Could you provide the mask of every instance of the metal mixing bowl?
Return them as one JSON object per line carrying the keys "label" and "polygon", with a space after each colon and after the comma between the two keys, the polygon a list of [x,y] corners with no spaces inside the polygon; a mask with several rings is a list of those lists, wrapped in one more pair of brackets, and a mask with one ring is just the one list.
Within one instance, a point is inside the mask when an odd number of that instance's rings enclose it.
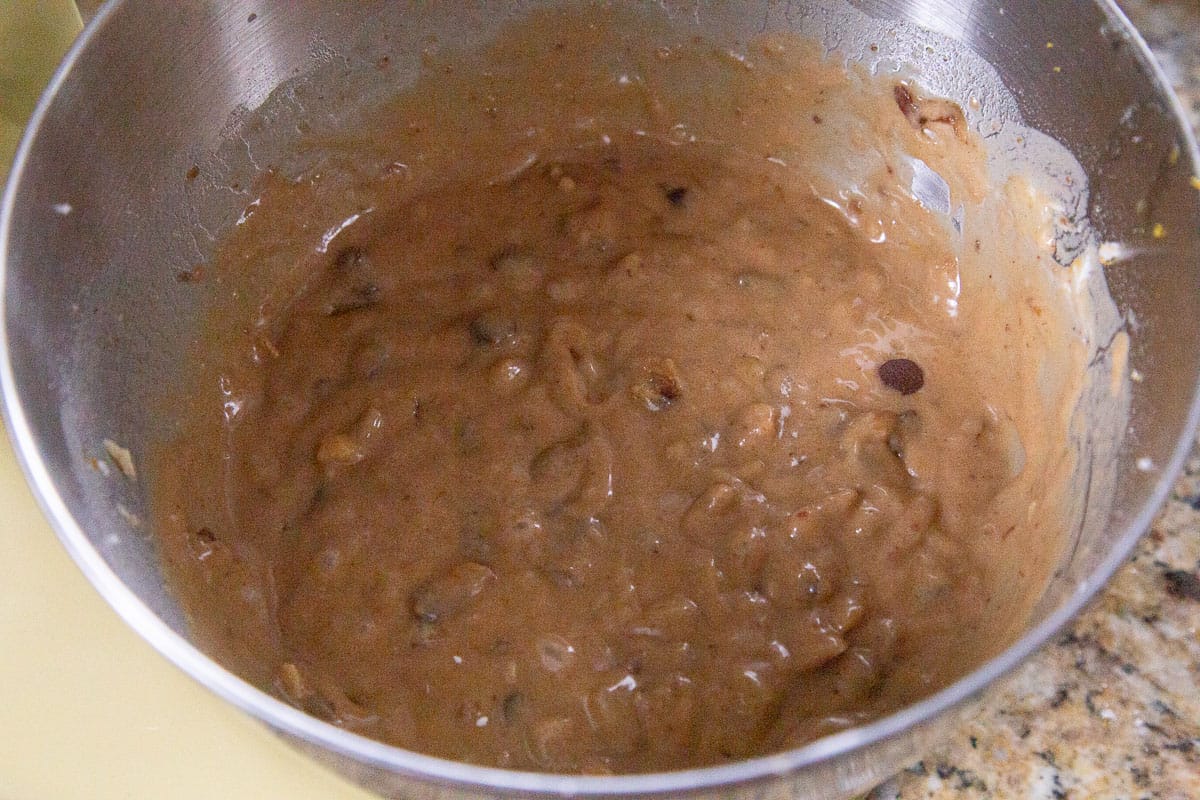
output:
{"label": "metal mixing bowl", "polygon": [[[883,719],[780,754],[707,769],[611,778],[560,776],[477,768],[371,742],[307,716],[232,676],[190,643],[180,611],[164,587],[151,538],[130,522],[144,511],[144,484],[96,471],[105,438],[129,447],[136,461],[166,430],[153,402],[178,376],[196,332],[203,297],[176,277],[206,256],[210,231],[232,220],[243,203],[240,167],[256,130],[246,122],[280,83],[314,69],[392,56],[393,76],[412,75],[428,33],[450,44],[479,40],[530,3],[388,3],[132,0],[104,7],[70,53],[34,115],[4,195],[0,239],[4,298],[2,379],[8,426],[29,479],[61,539],[95,586],[132,627],[191,676],[343,773],[384,794],[408,797],[479,797],[512,794],[565,793],[587,795],[832,798],[867,788],[917,757],[981,692],[1041,645],[1087,602],[1125,558],[1160,506],[1189,447],[1197,417],[1196,384],[1200,368],[1200,193],[1190,185],[1200,168],[1195,141],[1144,44],[1110,0],[1049,5],[1033,0],[999,4],[953,0],[861,0],[834,15],[799,2],[661,3],[703,34],[737,41],[763,28],[797,27],[849,52],[861,51],[866,30],[881,31],[895,57],[915,60],[930,89],[961,96],[978,74],[963,61],[964,46],[995,67],[1025,121],[1068,145],[1088,174],[1091,203],[1083,208],[1102,239],[1124,243],[1129,257],[1109,269],[1109,285],[1133,339],[1129,362],[1145,379],[1132,385],[1130,421],[1116,454],[1114,488],[1082,498],[1091,514],[1023,637],[994,659],[932,697]],[[205,166],[200,181],[188,180],[192,164]]]}

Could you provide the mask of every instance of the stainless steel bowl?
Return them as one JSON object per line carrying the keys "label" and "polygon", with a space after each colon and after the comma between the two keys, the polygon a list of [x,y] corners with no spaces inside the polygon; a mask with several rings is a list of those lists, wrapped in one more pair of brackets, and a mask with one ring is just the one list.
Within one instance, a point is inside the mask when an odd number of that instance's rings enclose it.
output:
{"label": "stainless steel bowl", "polygon": [[[1127,244],[1130,256],[1108,270],[1109,286],[1133,338],[1129,361],[1145,378],[1133,384],[1130,422],[1118,449],[1114,488],[1082,497],[1090,516],[1022,639],[944,691],[886,718],[788,752],[708,769],[610,778],[561,776],[476,768],[368,741],[304,715],[234,677],[190,643],[179,609],[165,589],[150,537],[129,523],[144,512],[143,483],[103,475],[95,469],[105,438],[131,448],[136,461],[170,424],[153,407],[161,387],[177,381],[196,332],[203,299],[176,276],[204,259],[214,229],[233,220],[244,201],[236,187],[249,174],[258,122],[249,109],[298,100],[275,87],[299,74],[392,56],[393,76],[414,73],[423,36],[433,33],[449,44],[476,41],[532,3],[423,3],[235,0],[204,2],[118,1],[105,5],[76,44],[40,103],[14,165],[0,220],[0,265],[4,288],[2,384],[9,427],[29,480],[65,546],[108,602],[147,640],[194,678],[336,769],[385,795],[411,797],[489,797],[512,794],[817,798],[843,796],[877,783],[923,752],[956,716],[1081,609],[1126,557],[1164,499],[1188,449],[1198,416],[1196,385],[1200,367],[1200,192],[1190,185],[1200,168],[1195,140],[1144,44],[1110,0],[1072,3],[1069,10],[1032,0],[996,4],[945,0],[863,0],[832,12],[830,2],[661,3],[703,34],[736,41],[764,28],[798,28],[852,54],[881,31],[896,59],[916,61],[930,89],[960,95],[978,80],[998,78],[1012,90],[1013,112],[1068,146],[1089,175],[1090,204],[1080,208],[1103,239]],[[995,67],[982,79],[972,57]],[[205,166],[199,182],[187,179],[193,164]]]}

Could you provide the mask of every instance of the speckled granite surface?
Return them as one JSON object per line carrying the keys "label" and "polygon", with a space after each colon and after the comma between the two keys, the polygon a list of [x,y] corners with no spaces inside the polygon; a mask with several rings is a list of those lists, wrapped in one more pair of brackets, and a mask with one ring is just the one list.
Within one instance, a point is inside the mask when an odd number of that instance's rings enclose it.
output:
{"label": "speckled granite surface", "polygon": [[[1087,612],[1021,669],[1005,690],[988,700],[977,717],[961,727],[943,747],[872,793],[871,800],[951,800],[991,798],[1149,800],[1200,800],[1200,448],[1198,444],[1169,501],[1125,567]],[[1121,5],[1147,39],[1190,114],[1193,126],[1200,129],[1200,2],[1196,0],[1129,0]]]}

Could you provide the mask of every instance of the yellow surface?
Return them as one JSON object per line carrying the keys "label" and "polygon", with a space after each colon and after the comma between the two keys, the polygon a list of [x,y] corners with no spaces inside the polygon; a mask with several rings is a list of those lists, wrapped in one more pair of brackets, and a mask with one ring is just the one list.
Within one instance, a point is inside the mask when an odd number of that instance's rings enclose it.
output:
{"label": "yellow surface", "polygon": [[9,121],[5,117],[0,117],[0,189],[2,189],[9,164],[18,146],[23,127]]}
{"label": "yellow surface", "polygon": [[31,113],[42,90],[59,60],[83,25],[78,11],[72,0],[0,0],[0,116],[21,124]]}
{"label": "yellow surface", "polygon": [[3,184],[12,157],[16,151],[25,122],[34,109],[42,89],[53,73],[54,69],[82,26],[80,15],[72,0],[0,0],[0,189]]}
{"label": "yellow surface", "polygon": [[293,750],[258,723],[224,703],[167,662],[125,626],[92,589],[61,547],[32,499],[6,438],[0,445],[0,711],[0,800],[237,800],[285,798],[289,800],[367,800],[369,796]]}

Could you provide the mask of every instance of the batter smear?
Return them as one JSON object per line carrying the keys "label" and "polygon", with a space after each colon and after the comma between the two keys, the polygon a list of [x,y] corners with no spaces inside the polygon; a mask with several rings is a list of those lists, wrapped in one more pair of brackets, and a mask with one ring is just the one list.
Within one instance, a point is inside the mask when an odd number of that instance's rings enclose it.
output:
{"label": "batter smear", "polygon": [[[518,769],[627,773],[714,764],[795,745],[891,711],[944,685],[1007,643],[1048,575],[1062,537],[1061,493],[1074,463],[1061,445],[1081,366],[1075,325],[1025,211],[987,189],[985,159],[959,108],[896,79],[877,79],[822,58],[810,43],[775,35],[734,54],[659,24],[633,26],[621,11],[539,15],[477,58],[432,59],[428,74],[364,128],[320,145],[332,154],[320,174],[264,173],[253,213],[225,241],[213,273],[229,287],[253,272],[264,290],[254,323],[219,341],[201,385],[188,397],[186,430],[157,459],[157,527],[175,587],[201,640],[238,672],[308,712],[359,733],[440,756]],[[946,178],[957,217],[928,208],[911,191],[914,158]]]}

